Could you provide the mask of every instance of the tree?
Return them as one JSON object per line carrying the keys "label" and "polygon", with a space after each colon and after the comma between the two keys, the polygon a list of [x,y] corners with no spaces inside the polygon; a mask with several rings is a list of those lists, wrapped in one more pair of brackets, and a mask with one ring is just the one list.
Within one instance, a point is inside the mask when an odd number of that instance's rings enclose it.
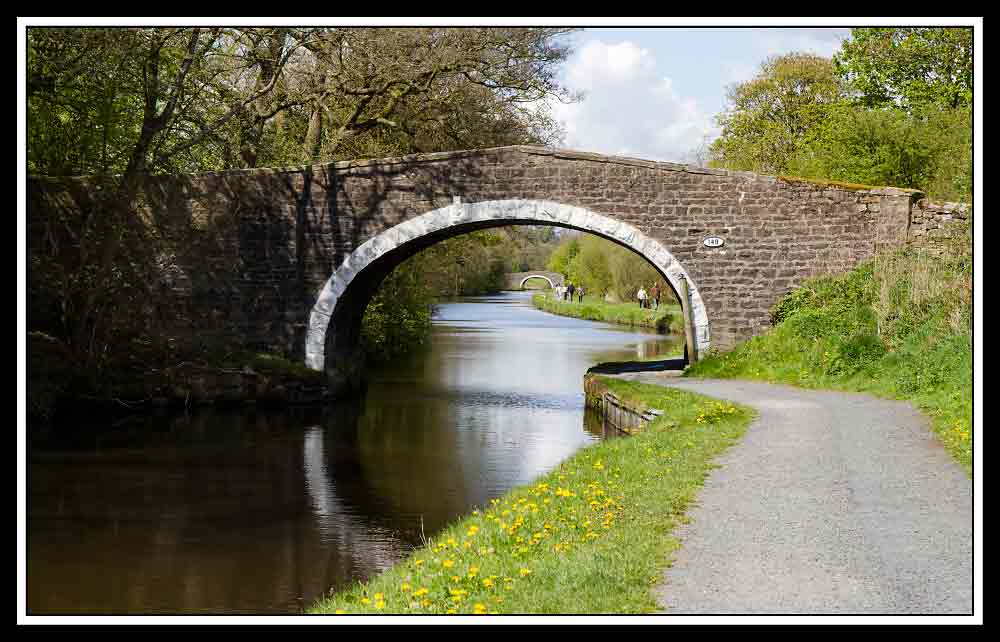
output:
{"label": "tree", "polygon": [[547,269],[567,276],[570,263],[580,251],[580,246],[579,235],[575,234],[566,237],[555,247],[546,264]]}
{"label": "tree", "polygon": [[840,52],[834,56],[835,69],[840,76],[850,83],[861,105],[872,108],[898,107],[908,110],[930,105],[948,108],[970,107],[972,102],[973,64],[973,30],[969,28],[886,27],[882,28],[854,28],[850,38],[844,41]]}
{"label": "tree", "polygon": [[802,143],[807,132],[823,119],[827,107],[844,97],[843,86],[829,59],[809,54],[794,53],[766,59],[756,77],[746,82],[732,86],[728,91],[729,109],[716,118],[723,131],[711,146],[712,165],[728,168],[775,174],[785,172],[788,160]]}
{"label": "tree", "polygon": [[141,212],[142,185],[146,175],[300,163],[359,156],[380,157],[409,152],[552,141],[558,134],[551,117],[531,106],[544,97],[573,98],[558,82],[558,68],[570,52],[558,39],[566,29],[530,28],[449,29],[167,28],[31,28],[28,33],[28,168],[31,173],[60,176],[89,175],[105,186],[93,207],[44,222],[52,232],[30,248],[32,310],[45,310],[46,328],[73,354],[79,368],[99,377],[118,351],[129,355],[135,338],[151,338],[145,293],[170,252],[169,242]]}
{"label": "tree", "polygon": [[829,110],[827,118],[810,133],[807,141],[789,162],[789,171],[795,175],[874,185],[883,185],[920,189],[941,200],[967,200],[971,194],[972,160],[971,113],[966,109],[941,109],[935,106],[923,107],[911,112],[900,109],[869,109],[845,102]]}

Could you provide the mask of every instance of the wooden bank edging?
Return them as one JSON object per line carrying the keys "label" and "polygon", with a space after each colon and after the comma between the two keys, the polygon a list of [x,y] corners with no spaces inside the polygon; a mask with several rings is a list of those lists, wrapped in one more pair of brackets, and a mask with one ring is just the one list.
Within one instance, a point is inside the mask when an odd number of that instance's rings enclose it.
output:
{"label": "wooden bank edging", "polygon": [[598,375],[588,374],[584,377],[585,404],[601,413],[605,421],[621,432],[632,435],[641,432],[646,425],[662,416],[662,411],[655,409],[634,407],[610,391],[601,381]]}

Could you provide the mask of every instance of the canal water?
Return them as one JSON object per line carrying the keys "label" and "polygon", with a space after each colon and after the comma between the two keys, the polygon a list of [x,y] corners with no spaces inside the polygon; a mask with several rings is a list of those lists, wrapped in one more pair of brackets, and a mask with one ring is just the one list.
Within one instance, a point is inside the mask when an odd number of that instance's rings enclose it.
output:
{"label": "canal water", "polygon": [[40,433],[29,431],[27,605],[31,614],[160,614],[299,613],[327,592],[384,571],[448,523],[494,498],[547,472],[578,449],[602,437],[601,421],[585,413],[581,379],[587,368],[601,361],[651,358],[680,351],[680,339],[543,313],[531,307],[529,291],[465,298],[437,306],[430,343],[406,359],[370,371],[367,391],[361,398],[323,408],[280,410],[202,410],[134,416],[110,425],[91,425],[85,418]]}

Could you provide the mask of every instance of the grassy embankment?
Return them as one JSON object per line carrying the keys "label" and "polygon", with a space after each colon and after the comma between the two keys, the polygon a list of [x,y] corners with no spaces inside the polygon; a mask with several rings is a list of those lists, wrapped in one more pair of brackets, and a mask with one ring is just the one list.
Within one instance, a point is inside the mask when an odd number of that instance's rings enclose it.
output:
{"label": "grassy embankment", "polygon": [[967,245],[941,258],[911,251],[877,258],[845,275],[813,279],[781,300],[772,311],[775,326],[767,333],[750,340],[727,353],[708,356],[688,369],[687,376],[750,378],[805,387],[857,391],[911,401],[930,417],[933,429],[950,453],[971,474],[971,435],[972,413],[971,257]]}
{"label": "grassy embankment", "polygon": [[586,295],[583,302],[569,302],[557,300],[549,293],[532,295],[532,302],[535,307],[551,313],[589,320],[620,324],[629,326],[650,328],[662,333],[669,333],[672,329],[678,332],[681,328],[681,316],[680,305],[661,303],[659,310],[655,310],[639,308],[637,303],[609,303],[598,297]]}
{"label": "grassy embankment", "polygon": [[315,605],[310,612],[334,614],[387,614],[644,613],[657,608],[651,590],[679,542],[670,535],[713,465],[711,461],[743,433],[753,414],[749,409],[681,391],[601,377],[616,395],[639,406],[662,408],[664,415],[635,436],[605,441],[586,447],[532,484],[514,490],[441,531],[398,565],[368,582],[351,587]]}

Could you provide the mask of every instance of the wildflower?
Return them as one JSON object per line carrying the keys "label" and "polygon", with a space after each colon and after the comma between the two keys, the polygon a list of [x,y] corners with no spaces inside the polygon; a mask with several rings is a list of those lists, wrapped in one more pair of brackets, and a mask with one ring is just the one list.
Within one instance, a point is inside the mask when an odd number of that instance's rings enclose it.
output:
{"label": "wildflower", "polygon": [[480,567],[474,566],[473,566],[469,568],[468,573],[468,577],[472,578],[476,576],[478,574],[479,568]]}
{"label": "wildflower", "polygon": [[475,603],[474,606],[474,613],[477,614],[485,614],[486,612],[486,607],[484,604],[480,603]]}
{"label": "wildflower", "polygon": [[360,601],[362,604],[366,605],[370,604],[370,599],[366,597],[362,597]]}
{"label": "wildflower", "polygon": [[524,577],[531,574],[531,572],[532,572],[530,568],[521,568],[519,571],[521,577]]}
{"label": "wildflower", "polygon": [[494,583],[492,579],[488,578],[482,579],[482,583],[485,588],[489,588],[493,587]]}
{"label": "wildflower", "polygon": [[335,612],[336,615],[346,614],[347,613],[346,610],[342,609],[337,609]]}
{"label": "wildflower", "polygon": [[418,560],[415,560],[414,565],[419,567],[420,566],[424,563],[424,560],[420,559],[416,559]]}
{"label": "wildflower", "polygon": [[384,601],[378,600],[380,601],[376,601],[375,606],[376,609],[380,610],[384,608],[386,603]]}
{"label": "wildflower", "polygon": [[418,589],[413,593],[414,597],[420,597],[427,594],[430,591],[426,588],[423,588],[423,587]]}
{"label": "wildflower", "polygon": [[442,560],[442,564],[444,568],[450,568],[454,565],[454,561],[450,559]]}

